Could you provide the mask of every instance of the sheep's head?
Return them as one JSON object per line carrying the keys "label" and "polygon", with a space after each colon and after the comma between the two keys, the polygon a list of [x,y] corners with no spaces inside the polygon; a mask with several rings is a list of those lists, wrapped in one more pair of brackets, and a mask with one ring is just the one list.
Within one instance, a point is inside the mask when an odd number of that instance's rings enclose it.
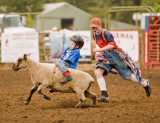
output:
{"label": "sheep's head", "polygon": [[14,62],[12,69],[15,71],[17,71],[21,69],[26,69],[28,67],[27,58],[30,54],[24,54],[24,56],[23,57],[19,57],[16,62],[15,64]]}

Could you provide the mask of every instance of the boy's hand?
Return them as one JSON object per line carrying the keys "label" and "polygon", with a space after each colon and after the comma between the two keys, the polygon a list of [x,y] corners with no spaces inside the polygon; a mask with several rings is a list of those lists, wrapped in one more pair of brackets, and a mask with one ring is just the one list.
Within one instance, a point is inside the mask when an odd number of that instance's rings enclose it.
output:
{"label": "boy's hand", "polygon": [[95,52],[99,52],[99,49],[97,48],[93,48],[93,50],[91,51]]}

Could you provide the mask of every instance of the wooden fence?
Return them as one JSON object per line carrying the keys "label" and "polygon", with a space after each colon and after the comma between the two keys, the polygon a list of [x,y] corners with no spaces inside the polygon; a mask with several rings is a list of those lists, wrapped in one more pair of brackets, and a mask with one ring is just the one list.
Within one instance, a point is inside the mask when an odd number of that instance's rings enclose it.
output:
{"label": "wooden fence", "polygon": [[50,42],[49,37],[49,33],[39,33],[39,50],[40,58],[40,62],[50,62],[49,58],[51,57],[50,52],[50,46],[46,46],[45,44]]}

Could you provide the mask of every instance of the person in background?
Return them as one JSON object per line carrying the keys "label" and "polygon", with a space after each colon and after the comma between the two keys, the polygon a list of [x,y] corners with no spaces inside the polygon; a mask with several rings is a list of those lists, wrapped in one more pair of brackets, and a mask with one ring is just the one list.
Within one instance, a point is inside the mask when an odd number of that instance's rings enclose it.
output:
{"label": "person in background", "polygon": [[100,48],[95,48],[91,49],[96,53],[96,52],[100,53],[96,55],[95,58],[96,58],[98,62],[95,67],[95,74],[99,87],[101,91],[101,95],[98,99],[97,97],[97,101],[102,102],[108,102],[109,100],[108,91],[107,93],[106,83],[104,79],[104,76],[108,75],[108,73],[113,73],[113,71],[111,71],[113,68],[117,70],[120,76],[124,79],[130,80],[134,82],[140,82],[140,83],[144,88],[148,97],[151,95],[151,88],[149,82],[149,80],[143,79],[140,74],[140,70],[139,69],[133,60],[120,48],[115,43],[113,35],[107,30],[102,28],[101,20],[98,18],[93,18],[91,21],[90,26],[93,32],[93,37],[99,47]]}

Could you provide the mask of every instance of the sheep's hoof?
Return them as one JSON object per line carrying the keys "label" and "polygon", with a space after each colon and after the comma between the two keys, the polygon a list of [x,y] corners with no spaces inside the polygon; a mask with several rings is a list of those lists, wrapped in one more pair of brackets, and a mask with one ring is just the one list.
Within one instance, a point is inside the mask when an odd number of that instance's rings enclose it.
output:
{"label": "sheep's hoof", "polygon": [[79,104],[74,107],[76,108],[81,108],[82,105]]}
{"label": "sheep's hoof", "polygon": [[95,106],[96,104],[96,96],[92,97],[92,105]]}
{"label": "sheep's hoof", "polygon": [[46,96],[44,96],[45,99],[50,101],[52,99],[50,97]]}
{"label": "sheep's hoof", "polygon": [[80,98],[80,102],[74,107],[77,108],[81,108],[82,104],[86,101],[81,99]]}
{"label": "sheep's hoof", "polygon": [[49,96],[47,100],[51,101],[51,98]]}
{"label": "sheep's hoof", "polygon": [[30,103],[26,101],[25,100],[24,104],[27,105]]}

